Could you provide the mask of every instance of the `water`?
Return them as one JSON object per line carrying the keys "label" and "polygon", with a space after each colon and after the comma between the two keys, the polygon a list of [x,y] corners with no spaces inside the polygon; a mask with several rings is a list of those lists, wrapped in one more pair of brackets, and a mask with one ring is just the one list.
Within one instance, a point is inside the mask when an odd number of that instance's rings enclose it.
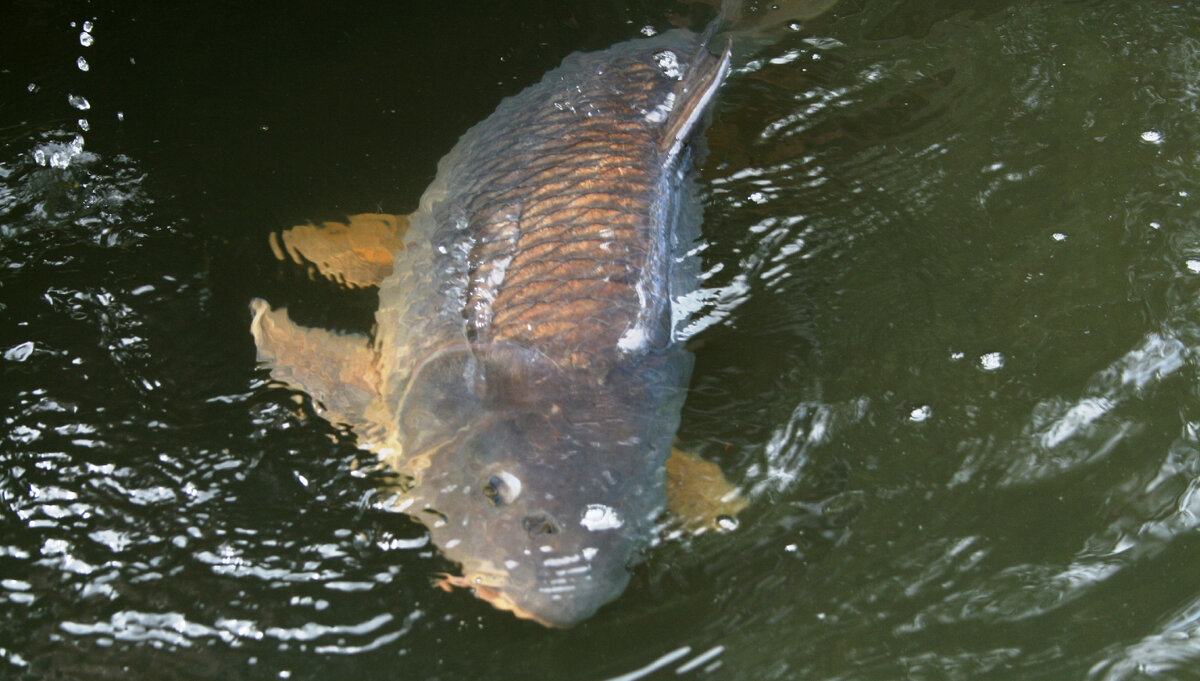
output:
{"label": "water", "polygon": [[345,295],[271,259],[265,240],[270,229],[368,210],[407,213],[459,133],[568,54],[666,28],[688,6],[672,2],[364,7],[296,6],[286,14],[234,5],[24,5],[1,21],[0,176],[0,667],[3,678],[331,678],[1088,679],[1195,678],[1200,629],[1198,388],[1200,220],[1197,191],[1200,17],[1189,8],[1115,2],[846,2],[797,30],[782,29],[729,79],[711,129],[705,169],[705,285],[692,328],[698,364],[679,439],[720,464],[752,500],[735,533],[665,540],[651,550],[624,596],[573,631],[548,631],[429,584],[447,568],[416,523],[373,506],[374,480],[354,473],[354,443],[263,380],[247,329],[251,296],[278,301],[304,322],[358,330],[370,323],[371,294]]}

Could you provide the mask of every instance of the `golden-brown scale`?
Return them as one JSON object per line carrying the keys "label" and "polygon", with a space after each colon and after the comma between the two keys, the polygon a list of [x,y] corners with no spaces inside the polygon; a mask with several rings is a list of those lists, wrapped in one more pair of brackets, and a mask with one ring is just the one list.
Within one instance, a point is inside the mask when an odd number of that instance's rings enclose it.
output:
{"label": "golden-brown scale", "polygon": [[[510,342],[540,348],[559,362],[590,364],[614,354],[623,335],[646,317],[646,304],[665,306],[666,248],[661,219],[654,211],[665,163],[660,149],[661,119],[650,115],[677,83],[655,65],[633,59],[615,63],[578,86],[553,94],[555,83],[545,83],[547,104],[534,112],[523,111],[519,139],[473,131],[457,165],[465,169],[459,191],[444,201],[449,210],[460,209],[471,243],[463,300],[468,337],[475,342]],[[494,118],[506,123],[503,105]]]}

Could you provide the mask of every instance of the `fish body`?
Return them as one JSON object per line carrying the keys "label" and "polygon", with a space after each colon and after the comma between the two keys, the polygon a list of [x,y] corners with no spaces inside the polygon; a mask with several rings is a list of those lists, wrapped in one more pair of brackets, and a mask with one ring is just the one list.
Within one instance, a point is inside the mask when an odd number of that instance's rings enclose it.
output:
{"label": "fish body", "polygon": [[[628,565],[648,539],[666,500],[664,474],[693,362],[678,337],[671,301],[696,287],[694,244],[701,222],[692,173],[706,111],[728,70],[729,53],[714,54],[697,33],[679,30],[590,53],[574,53],[538,83],[503,101],[492,115],[468,131],[439,165],[437,176],[408,220],[390,270],[379,282],[375,337],[361,348],[315,330],[278,332],[287,323],[258,303],[254,328],[261,358],[273,364],[273,375],[304,389],[354,427],[363,443],[412,480],[398,503],[428,526],[433,543],[463,571],[442,584],[472,587],[477,596],[518,615],[557,627],[576,624],[622,592],[629,578]],[[294,351],[283,347],[305,333]],[[314,347],[328,354],[313,362]]]}

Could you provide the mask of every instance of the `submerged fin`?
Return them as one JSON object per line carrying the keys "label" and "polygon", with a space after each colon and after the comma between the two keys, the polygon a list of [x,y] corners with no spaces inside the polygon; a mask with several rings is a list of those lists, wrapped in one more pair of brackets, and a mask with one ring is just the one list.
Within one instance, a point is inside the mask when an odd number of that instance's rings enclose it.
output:
{"label": "submerged fin", "polygon": [[730,69],[731,47],[728,41],[719,56],[712,53],[706,43],[702,43],[676,90],[674,106],[665,124],[659,147],[669,157],[674,157],[700,121]]}
{"label": "submerged fin", "polygon": [[250,303],[253,314],[251,329],[258,352],[258,360],[270,366],[272,378],[311,395],[325,419],[354,427],[369,424],[368,412],[379,393],[379,375],[375,360],[376,356],[365,336],[337,333],[322,329],[301,327],[293,323],[283,309],[274,310],[263,300],[255,299]]}
{"label": "submerged fin", "polygon": [[671,455],[666,464],[668,508],[679,519],[686,530],[696,532],[729,530],[735,523],[737,514],[749,504],[725,477],[718,466],[695,455],[672,447]]}
{"label": "submerged fin", "polygon": [[281,260],[290,259],[299,264],[311,263],[321,275],[345,286],[353,288],[377,286],[391,273],[396,252],[403,248],[402,238],[408,225],[408,217],[384,214],[359,214],[349,216],[346,223],[325,222],[320,225],[299,225],[270,236],[270,245],[276,257]]}

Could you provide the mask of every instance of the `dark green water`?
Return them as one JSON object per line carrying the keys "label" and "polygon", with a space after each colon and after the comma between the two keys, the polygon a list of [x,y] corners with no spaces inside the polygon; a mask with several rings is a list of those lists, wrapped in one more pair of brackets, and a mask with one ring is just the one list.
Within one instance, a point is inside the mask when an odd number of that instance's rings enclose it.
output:
{"label": "dark green water", "polygon": [[300,320],[356,330],[370,323],[371,294],[348,296],[273,262],[265,241],[272,228],[363,211],[410,212],[440,158],[466,128],[569,54],[665,29],[688,5],[663,2],[311,4],[21,3],[0,11],[0,663],[0,678],[29,679],[785,679],[1200,679],[1200,399],[1200,125],[1200,10],[1161,2],[842,2],[820,20],[772,34],[763,52],[735,69],[717,105],[705,168],[705,289],[694,299],[697,370],[679,438],[720,464],[752,500],[738,531],[722,536],[665,539],[650,551],[625,595],[576,630],[550,631],[430,586],[432,574],[451,568],[428,546],[422,526],[372,505],[374,480],[351,474],[354,444],[264,381],[247,329],[251,296],[287,305]]}

